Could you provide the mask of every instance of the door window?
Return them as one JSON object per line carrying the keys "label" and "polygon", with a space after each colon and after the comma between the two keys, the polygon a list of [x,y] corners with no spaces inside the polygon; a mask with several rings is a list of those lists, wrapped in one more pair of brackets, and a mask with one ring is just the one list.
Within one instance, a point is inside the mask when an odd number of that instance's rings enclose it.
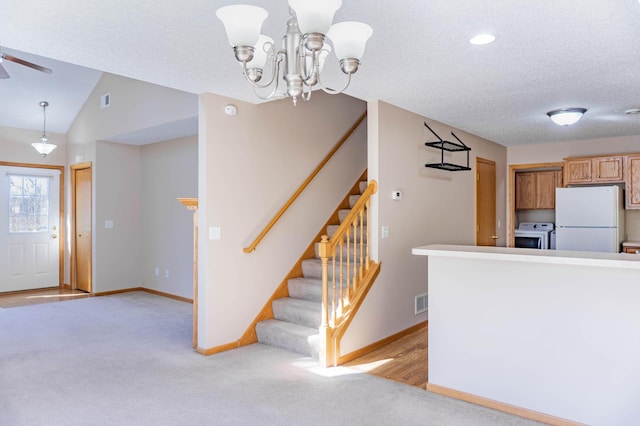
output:
{"label": "door window", "polygon": [[50,178],[41,176],[9,175],[9,233],[36,232],[47,232],[49,227],[49,190]]}

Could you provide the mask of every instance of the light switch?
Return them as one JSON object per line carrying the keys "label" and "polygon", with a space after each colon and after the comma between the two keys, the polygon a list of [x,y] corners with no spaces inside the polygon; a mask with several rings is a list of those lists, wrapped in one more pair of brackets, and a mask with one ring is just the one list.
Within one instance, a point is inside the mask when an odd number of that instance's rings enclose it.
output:
{"label": "light switch", "polygon": [[105,220],[104,225],[105,229],[113,229],[114,225],[114,224],[113,220]]}
{"label": "light switch", "polygon": [[209,239],[212,240],[217,240],[221,239],[221,228],[218,226],[213,226],[209,227]]}
{"label": "light switch", "polygon": [[381,234],[381,238],[384,239],[390,238],[389,237],[389,227],[387,226],[382,226]]}

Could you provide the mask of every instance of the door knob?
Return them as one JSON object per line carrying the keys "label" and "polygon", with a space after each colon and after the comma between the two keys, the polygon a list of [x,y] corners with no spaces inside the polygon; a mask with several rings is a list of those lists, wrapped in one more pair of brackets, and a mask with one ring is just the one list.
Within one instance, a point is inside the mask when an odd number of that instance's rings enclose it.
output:
{"label": "door knob", "polygon": [[492,235],[491,238],[495,240],[498,240],[499,238],[499,236],[497,235]]}
{"label": "door knob", "polygon": [[53,239],[57,238],[57,234],[52,234],[52,238],[55,238]]}
{"label": "door knob", "polygon": [[78,234],[78,237],[82,237],[82,234]]}

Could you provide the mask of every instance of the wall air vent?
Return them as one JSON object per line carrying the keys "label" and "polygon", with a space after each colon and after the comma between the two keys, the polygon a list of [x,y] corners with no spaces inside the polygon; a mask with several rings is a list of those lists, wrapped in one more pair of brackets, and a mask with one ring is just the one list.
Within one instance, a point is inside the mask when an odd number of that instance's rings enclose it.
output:
{"label": "wall air vent", "polygon": [[111,101],[110,93],[106,93],[100,96],[100,106],[101,108],[105,108],[110,106],[110,99]]}
{"label": "wall air vent", "polygon": [[415,315],[417,315],[427,311],[428,309],[428,294],[426,293],[422,294],[415,297]]}

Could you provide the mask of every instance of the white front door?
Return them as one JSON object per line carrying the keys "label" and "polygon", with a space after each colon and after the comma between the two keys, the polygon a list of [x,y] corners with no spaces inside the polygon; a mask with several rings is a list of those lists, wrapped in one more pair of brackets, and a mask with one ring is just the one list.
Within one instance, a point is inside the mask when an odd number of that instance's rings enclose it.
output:
{"label": "white front door", "polygon": [[0,292],[14,291],[59,286],[60,239],[60,174],[58,170],[23,167],[0,166]]}

